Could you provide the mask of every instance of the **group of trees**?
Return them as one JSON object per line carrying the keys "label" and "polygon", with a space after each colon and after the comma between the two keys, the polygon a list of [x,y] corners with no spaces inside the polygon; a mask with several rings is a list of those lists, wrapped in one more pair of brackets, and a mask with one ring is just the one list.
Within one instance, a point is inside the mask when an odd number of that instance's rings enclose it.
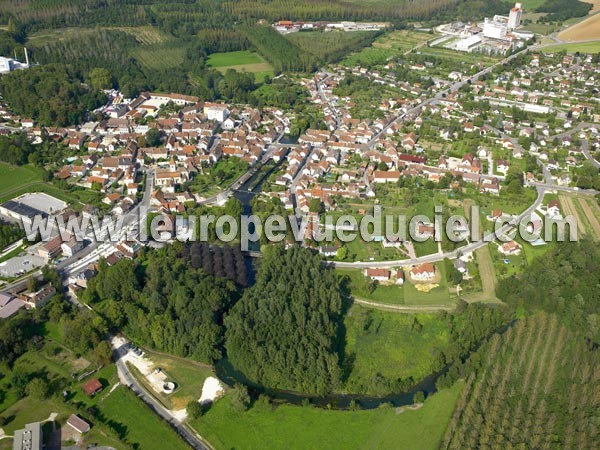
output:
{"label": "group of trees", "polygon": [[309,72],[314,70],[317,66],[317,58],[313,55],[303,50],[269,26],[253,26],[243,28],[244,34],[261,55],[267,59],[272,64],[276,71]]}
{"label": "group of trees", "polygon": [[268,388],[287,389],[312,394],[324,394],[331,391],[340,383],[339,333],[342,316],[342,301],[336,277],[332,269],[323,267],[320,258],[311,254],[308,250],[297,247],[286,250],[280,246],[270,246],[264,251],[255,285],[247,289],[225,319],[227,356],[235,368],[243,373],[251,381]]}
{"label": "group of trees", "polygon": [[21,238],[26,237],[23,231],[18,225],[4,223],[0,221],[0,250],[4,249],[9,245]]}
{"label": "group of trees", "polygon": [[600,249],[591,241],[587,239],[574,243],[560,243],[544,257],[534,260],[528,270],[499,282],[496,292],[500,299],[515,307],[522,307],[532,311],[539,309],[559,314],[565,322],[582,331],[594,342],[600,342],[600,275]]}
{"label": "group of trees", "polygon": [[[32,144],[28,139],[26,133],[15,133],[8,136],[0,136],[0,160],[7,163],[17,165],[31,164],[39,166],[50,163],[59,163],[63,161],[66,154],[66,147],[60,144],[46,140],[39,144]],[[49,177],[49,174],[44,174],[44,177]]]}
{"label": "group of trees", "polygon": [[34,67],[25,71],[19,71],[7,74],[0,78],[0,93],[3,97],[19,115],[37,119],[41,124],[49,126],[62,126],[79,123],[84,119],[85,112],[93,109],[104,103],[106,99],[103,93],[93,90],[82,84],[82,80],[76,72],[64,64],[51,64],[46,66]]}
{"label": "group of trees", "polygon": [[575,182],[578,187],[585,189],[600,189],[600,175],[597,168],[589,161],[584,161],[581,167],[577,168],[576,173]]}
{"label": "group of trees", "polygon": [[[222,357],[223,315],[238,297],[235,285],[228,280],[207,275],[197,264],[198,247],[191,251],[182,244],[175,244],[160,250],[143,254],[138,265],[128,260],[123,260],[111,267],[102,262],[98,276],[90,281],[84,295],[86,300],[96,304],[102,300],[97,309],[113,328],[123,328],[134,341],[165,352],[207,362],[214,361]],[[223,263],[236,261],[232,256],[222,257]],[[216,261],[214,252],[207,253]],[[231,267],[226,266],[225,276]]]}
{"label": "group of trees", "polygon": [[538,19],[542,22],[561,22],[574,17],[582,17],[588,14],[592,8],[592,4],[581,1],[563,0],[545,0],[535,11],[539,13],[548,13]]}

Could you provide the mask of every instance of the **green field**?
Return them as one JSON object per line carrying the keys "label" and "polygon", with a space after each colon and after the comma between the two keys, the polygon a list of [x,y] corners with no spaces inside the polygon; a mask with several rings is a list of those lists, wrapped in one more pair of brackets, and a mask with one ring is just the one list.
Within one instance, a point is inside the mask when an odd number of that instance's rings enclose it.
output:
{"label": "green field", "polygon": [[378,283],[372,291],[370,288],[370,281],[364,275],[362,270],[356,269],[337,269],[339,276],[347,276],[349,280],[349,288],[352,295],[362,299],[387,304],[404,304],[404,287],[395,285],[389,285]]}
{"label": "green field", "polygon": [[366,411],[330,411],[316,408],[285,405],[275,407],[264,404],[255,404],[248,412],[240,413],[230,408],[229,396],[219,401],[201,418],[191,425],[217,449],[299,449],[379,449],[433,450],[437,449],[463,386],[460,381],[451,388],[440,392],[427,399],[423,407],[416,410],[396,410],[389,407]]}
{"label": "green field", "polygon": [[213,53],[208,58],[208,64],[213,67],[218,68],[260,63],[264,61],[261,56],[254,52],[249,51],[240,51],[220,53]]}
{"label": "green field", "polygon": [[43,181],[43,173],[41,168],[35,167],[30,165],[16,166],[0,162],[0,202],[4,202],[11,199],[26,193],[33,192],[42,192],[53,196],[68,203],[75,203],[74,208],[79,209],[86,204],[93,204],[98,205],[102,197],[101,193],[83,188],[78,187],[68,191],[49,182]]}
{"label": "green field", "polygon": [[120,386],[98,406],[101,412],[107,417],[111,418],[125,433],[125,440],[130,443],[137,444],[137,448],[144,449],[185,449],[189,448],[179,436],[170,428],[168,424],[158,417],[129,390],[125,386]]}
{"label": "green field", "polygon": [[23,166],[15,166],[1,162],[0,163],[0,197],[4,197],[19,189],[25,185],[42,181],[42,169],[29,165]]}
{"label": "green field", "polygon": [[[406,379],[411,377],[416,383],[432,373],[432,366],[438,353],[445,350],[449,340],[449,332],[447,324],[436,314],[401,314],[365,308],[355,304],[348,312],[345,320],[346,336],[346,358],[350,358],[353,362],[352,370],[346,384],[346,391],[351,392],[367,392],[377,395],[387,392],[374,382],[378,373],[389,380]],[[416,319],[422,326],[421,330],[413,329],[413,324]]]}
{"label": "green field", "polygon": [[591,42],[585,43],[581,43],[563,44],[544,48],[543,51],[545,53],[554,53],[564,51],[568,53],[574,53],[578,52],[583,53],[600,53],[600,40],[598,41]]}
{"label": "green field", "polygon": [[274,74],[272,66],[257,53],[249,51],[234,51],[236,52],[215,53],[210,55],[207,61],[208,65],[215,68],[224,73],[229,69],[233,69],[237,71],[244,71],[254,73],[258,79],[262,79],[266,76],[271,76]]}
{"label": "green field", "polygon": [[[121,386],[111,392],[111,388],[118,383],[118,379],[115,366],[110,364],[94,374],[104,386],[104,390],[92,398],[85,396],[80,387],[83,382],[73,380],[71,373],[80,373],[90,368],[90,363],[63,346],[61,334],[56,324],[46,323],[39,332],[45,336],[44,345],[38,350],[30,350],[20,357],[11,369],[0,365],[0,390],[7,393],[0,397],[0,417],[6,422],[2,427],[8,435],[28,423],[46,420],[51,413],[57,413],[57,422],[63,424],[71,413],[79,414],[93,423],[91,431],[85,435],[85,443],[98,443],[118,448],[121,443],[126,442],[140,449],[184,449],[189,448],[172,429],[136,397],[128,388]],[[10,386],[12,373],[41,373],[56,390],[68,392],[68,400],[64,401],[60,395],[55,395],[43,400],[36,400],[30,397],[16,398],[14,390]],[[0,449],[11,448],[11,440],[1,440]],[[89,407],[94,407],[99,413],[95,418],[90,415]],[[181,376],[181,383],[192,375],[182,371]],[[203,373],[197,370],[196,375]]]}

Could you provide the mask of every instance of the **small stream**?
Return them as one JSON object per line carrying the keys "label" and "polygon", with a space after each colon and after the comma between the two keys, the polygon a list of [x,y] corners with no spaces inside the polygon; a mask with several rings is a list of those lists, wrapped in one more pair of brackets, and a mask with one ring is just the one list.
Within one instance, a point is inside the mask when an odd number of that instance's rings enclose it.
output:
{"label": "small stream", "polygon": [[[409,390],[380,397],[367,395],[335,393],[322,396],[313,396],[296,392],[266,388],[250,381],[243,374],[235,369],[225,357],[215,364],[215,371],[219,379],[232,387],[236,382],[246,385],[254,398],[261,394],[266,394],[275,401],[297,405],[302,405],[308,400],[312,405],[323,408],[342,409],[348,409],[352,401],[359,402],[361,409],[375,409],[384,404],[391,404],[396,407],[412,405],[414,394],[420,391],[424,392],[427,397],[437,392],[436,381],[447,372],[451,364],[447,365],[441,370],[426,377]],[[277,170],[284,159],[266,170],[260,170],[247,180],[234,195],[242,204],[244,214],[250,215],[252,212],[250,203],[253,197],[261,193],[263,183],[273,172]],[[503,333],[516,322],[512,321],[490,335],[496,332]],[[250,250],[260,250],[260,242],[250,242]],[[474,351],[486,340],[484,339],[477,346]]]}
{"label": "small stream", "polygon": [[437,392],[436,383],[437,379],[448,371],[449,366],[436,373],[428,376],[409,390],[401,393],[390,394],[381,397],[357,394],[334,393],[323,396],[312,396],[296,392],[266,388],[258,385],[247,379],[242,372],[237,371],[226,358],[216,362],[215,367],[217,377],[228,385],[233,386],[236,382],[247,386],[251,395],[255,398],[262,394],[266,394],[277,402],[298,405],[303,405],[307,400],[316,407],[336,409],[348,409],[352,401],[358,402],[362,410],[369,409],[375,409],[384,404],[391,404],[395,407],[413,405],[413,395],[421,390],[427,397]]}

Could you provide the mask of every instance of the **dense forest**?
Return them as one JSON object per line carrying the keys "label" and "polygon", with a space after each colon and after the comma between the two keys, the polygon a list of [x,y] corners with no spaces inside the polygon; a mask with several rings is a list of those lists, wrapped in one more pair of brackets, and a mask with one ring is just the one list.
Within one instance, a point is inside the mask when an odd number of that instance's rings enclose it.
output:
{"label": "dense forest", "polygon": [[342,301],[336,277],[332,269],[322,267],[320,258],[312,255],[308,250],[295,247],[287,251],[279,246],[270,246],[264,253],[255,285],[245,291],[242,297],[225,319],[227,355],[231,363],[251,380],[265,387],[293,390],[311,394],[323,394],[331,391],[340,383],[339,333],[342,316]]}
{"label": "dense forest", "polygon": [[10,104],[12,108],[23,116],[36,118],[40,123],[50,126],[64,126],[68,124],[79,123],[84,119],[85,112],[96,108],[106,101],[105,95],[82,84],[82,79],[68,66],[56,64],[52,64],[18,72],[6,74],[0,77],[0,94]]}
{"label": "dense forest", "polygon": [[538,7],[535,11],[539,13],[548,13],[540,18],[540,22],[561,22],[574,17],[582,17],[588,14],[592,8],[592,4],[580,1],[550,0],[546,0],[543,4]]}
{"label": "dense forest", "polygon": [[[123,328],[134,341],[165,352],[207,362],[211,362],[220,358],[223,338],[222,316],[238,297],[234,283],[224,278],[217,278],[207,274],[202,268],[205,263],[204,256],[197,259],[199,248],[188,249],[182,244],[176,244],[157,251],[147,253],[140,258],[137,265],[129,260],[123,260],[111,267],[101,262],[99,275],[91,280],[84,296],[85,300],[94,303],[102,302],[97,309],[113,328]],[[235,273],[236,260],[234,252],[214,251],[204,254],[211,259],[205,264],[212,267],[216,276],[242,276]]]}

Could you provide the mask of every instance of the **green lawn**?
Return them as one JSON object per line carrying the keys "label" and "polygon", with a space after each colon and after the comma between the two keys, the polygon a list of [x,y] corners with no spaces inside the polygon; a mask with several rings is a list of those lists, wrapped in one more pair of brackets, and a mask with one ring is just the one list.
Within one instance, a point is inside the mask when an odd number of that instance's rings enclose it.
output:
{"label": "green lawn", "polygon": [[422,292],[416,289],[414,285],[409,282],[406,282],[404,288],[405,305],[454,305],[455,301],[451,296],[448,290],[446,279],[444,264],[436,264],[436,270],[442,272],[439,287],[435,288],[428,292]]}
{"label": "green lawn", "polygon": [[240,51],[217,53],[211,54],[208,58],[208,64],[211,66],[216,68],[221,67],[236,66],[248,64],[256,64],[264,61],[261,56],[254,52],[244,50],[246,51]]}
{"label": "green lawn", "polygon": [[274,76],[273,67],[257,53],[245,50],[247,51],[241,51],[218,53],[211,54],[208,58],[207,62],[209,66],[213,67],[224,73],[229,69],[233,69],[237,71],[244,71],[254,73],[258,81],[262,81],[267,76]]}
{"label": "green lawn", "polygon": [[574,53],[578,52],[583,53],[600,53],[600,40],[595,42],[582,43],[564,44],[548,47],[543,49],[543,53],[552,53],[564,51],[568,53]]}
{"label": "green lawn", "polygon": [[340,276],[347,276],[349,279],[349,286],[351,294],[359,298],[376,302],[388,304],[404,304],[404,287],[391,284],[389,285],[378,283],[374,290],[369,289],[370,281],[364,275],[362,270],[356,269],[336,269]]}
{"label": "green lawn", "polygon": [[14,191],[18,190],[21,186],[42,181],[42,169],[30,165],[20,166],[16,166],[1,162],[0,163],[0,197],[10,194]]}
{"label": "green lawn", "polygon": [[[445,351],[449,338],[449,331],[445,322],[436,314],[401,314],[365,308],[355,304],[348,312],[345,320],[346,336],[345,354],[354,361],[352,370],[346,384],[346,391],[351,392],[368,392],[378,395],[382,392],[373,391],[372,382],[378,373],[391,380],[412,378],[416,383],[432,373],[432,365],[439,351]],[[415,319],[423,326],[420,331],[413,327]]]}
{"label": "green lawn", "polygon": [[[183,358],[175,357],[171,357],[144,349],[149,359],[150,359],[168,375],[170,381],[176,382],[176,391],[170,395],[166,395],[160,394],[156,395],[162,403],[170,409],[178,410],[186,407],[189,402],[200,398],[204,381],[208,376],[214,376],[214,371],[211,366]],[[148,390],[153,393],[155,392],[148,386]]]}
{"label": "green lawn", "polygon": [[392,407],[366,411],[330,411],[323,409],[285,405],[274,408],[270,405],[256,405],[245,413],[236,412],[230,406],[229,397],[220,400],[201,418],[193,422],[194,428],[213,445],[218,449],[233,449],[244,450],[269,448],[290,450],[295,449],[380,449],[432,450],[437,449],[464,383],[459,382],[451,388],[440,392],[427,399],[423,407],[417,410],[407,410],[398,415]]}
{"label": "green lawn", "polygon": [[157,416],[126,387],[120,386],[109,396],[105,400],[98,404],[98,408],[105,416],[110,418],[124,433],[124,440],[144,450],[185,449],[189,448],[179,436],[171,429],[169,425]]}

